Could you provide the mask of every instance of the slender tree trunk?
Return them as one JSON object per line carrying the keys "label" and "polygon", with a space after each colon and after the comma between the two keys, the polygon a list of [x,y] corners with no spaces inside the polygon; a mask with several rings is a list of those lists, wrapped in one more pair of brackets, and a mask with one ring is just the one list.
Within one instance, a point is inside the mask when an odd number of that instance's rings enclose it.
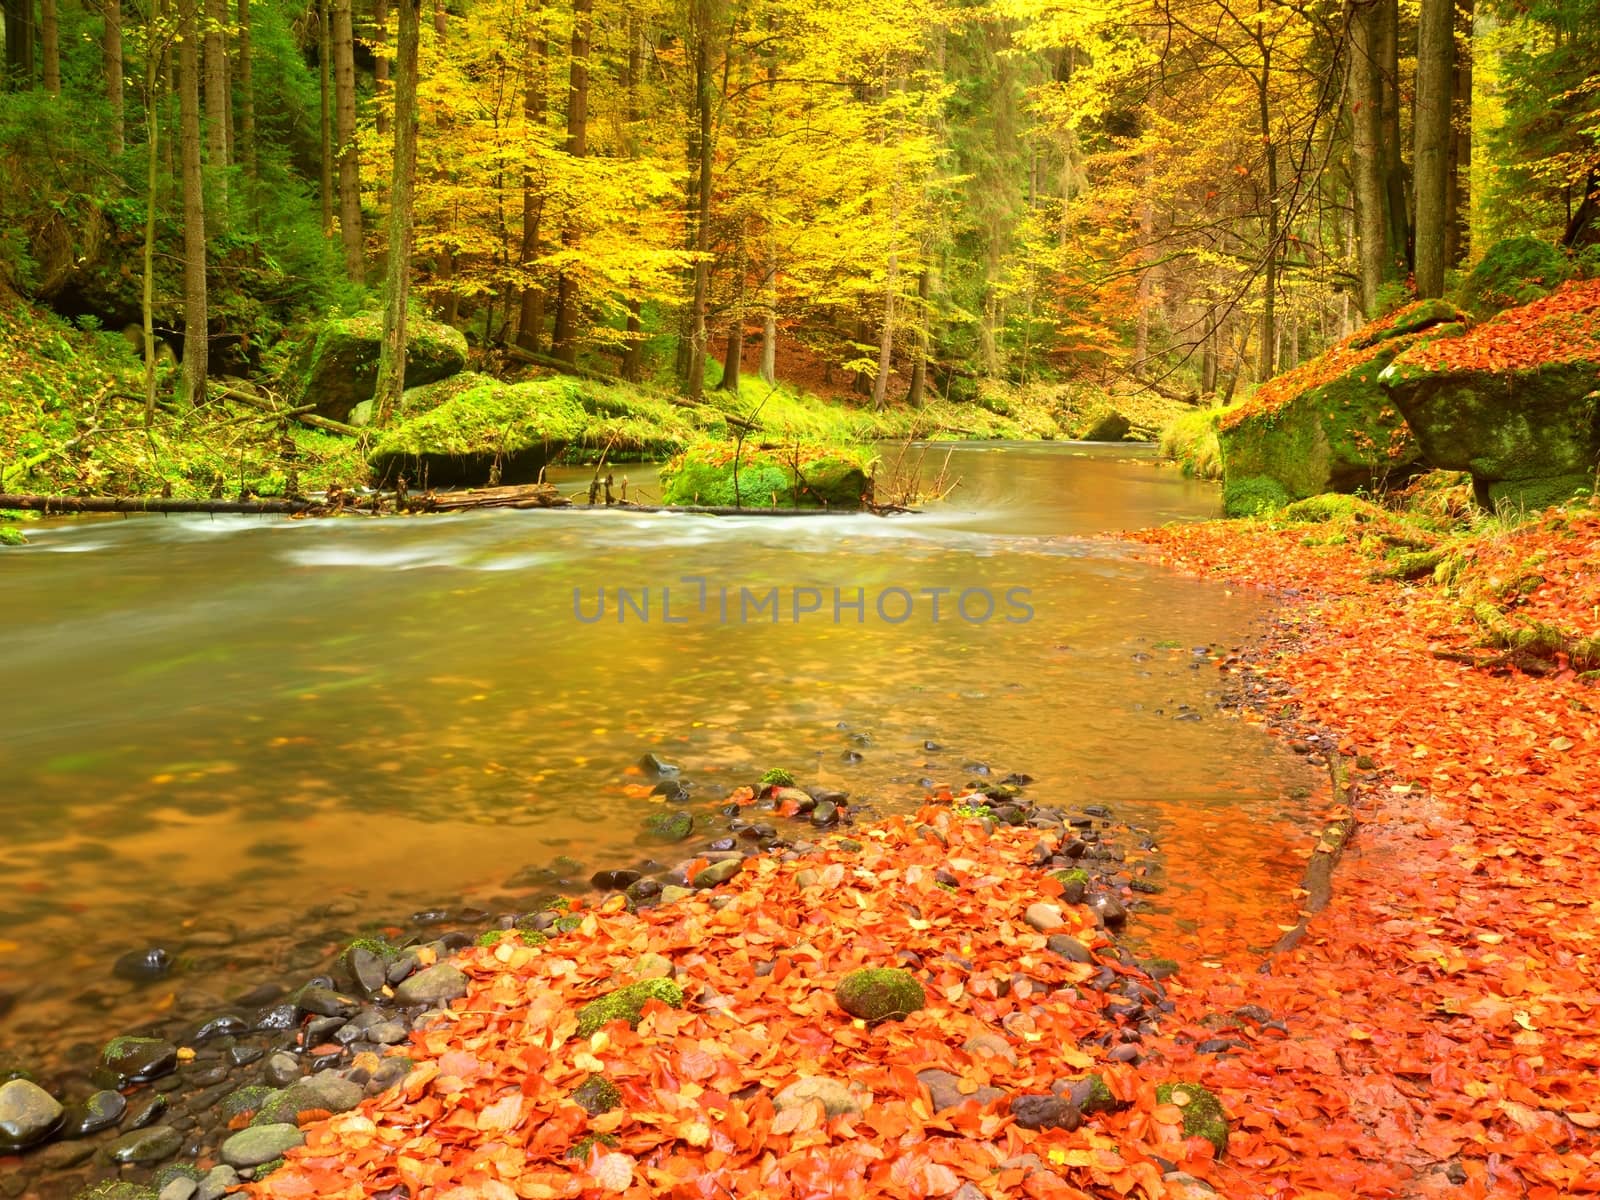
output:
{"label": "slender tree trunk", "polygon": [[320,194],[323,235],[332,238],[334,231],[334,203],[332,83],[332,24],[329,0],[318,0],[319,72],[319,101]]}
{"label": "slender tree trunk", "polygon": [[238,37],[238,82],[240,105],[240,121],[239,160],[243,163],[248,178],[253,182],[259,178],[258,149],[256,135],[256,115],[253,79],[253,49],[251,37],[251,0],[238,0],[237,9]]}
{"label": "slender tree trunk", "polygon": [[1399,25],[1398,0],[1377,0],[1379,7],[1378,42],[1378,59],[1380,70],[1380,105],[1385,166],[1386,215],[1390,246],[1389,263],[1404,266],[1398,273],[1409,273],[1413,260],[1412,237],[1409,219],[1411,210],[1409,182],[1405,163],[1401,124],[1401,103],[1399,57]]}
{"label": "slender tree trunk", "polygon": [[5,44],[5,60],[4,83],[8,90],[27,90],[33,86],[35,66],[35,23],[33,19],[32,0],[5,0],[3,5]]}
{"label": "slender tree trunk", "polygon": [[147,21],[144,64],[144,95],[146,134],[146,211],[143,246],[141,310],[143,326],[145,426],[153,426],[156,407],[156,347],[154,333],[154,286],[156,234],[160,194],[160,114],[164,73],[161,69],[162,43],[159,19]]}
{"label": "slender tree trunk", "polygon": [[227,202],[228,133],[230,102],[226,79],[226,54],[225,27],[227,19],[227,0],[205,0],[205,29],[203,35],[206,152],[209,165],[213,168],[214,193],[225,209]]}
{"label": "slender tree trunk", "polygon": [[[639,128],[643,113],[640,106],[640,82],[643,63],[643,41],[637,11],[630,8],[627,18],[626,31],[628,51],[625,69],[626,120],[627,128],[624,139],[626,153],[631,160],[639,157]],[[627,336],[620,366],[620,377],[635,383],[642,377],[643,361],[642,302],[636,296],[628,301],[625,332]]]}
{"label": "slender tree trunk", "polygon": [[931,291],[931,270],[925,264],[919,275],[917,292],[918,302],[918,323],[915,355],[906,402],[915,409],[923,406],[925,393],[927,364],[931,347],[931,314],[928,303]]}
{"label": "slender tree trunk", "polygon": [[[574,21],[572,37],[566,151],[573,159],[581,159],[586,155],[589,81],[589,38],[593,0],[573,0]],[[574,271],[564,268],[559,277],[552,352],[563,361],[575,362],[577,351],[576,327],[577,323],[578,281]],[[565,215],[562,234],[563,247],[574,249],[580,242],[579,224],[575,215],[570,212]]]}
{"label": "slender tree trunk", "polygon": [[1201,396],[1214,396],[1217,385],[1218,365],[1217,344],[1218,338],[1214,308],[1208,308],[1205,316],[1201,368]]}
{"label": "slender tree trunk", "polygon": [[355,83],[354,69],[352,0],[333,0],[332,27],[340,223],[340,231],[347,277],[354,282],[363,282],[365,270],[358,155],[356,141]]}
{"label": "slender tree trunk", "polygon": [[380,426],[388,422],[403,392],[405,381],[410,265],[413,231],[413,199],[417,135],[416,100],[418,80],[419,0],[396,0],[399,11],[395,68],[394,148],[388,220],[388,253],[384,289],[384,322],[376,393],[375,420]]}
{"label": "slender tree trunk", "polygon": [[686,393],[697,402],[703,395],[710,283],[710,247],[713,169],[713,122],[714,110],[712,52],[714,0],[690,0],[691,28],[693,34],[695,62],[694,68],[696,135],[694,144],[696,169],[693,249],[696,254],[691,305],[689,349]]}
{"label": "slender tree trunk", "polygon": [[1378,295],[1385,280],[1390,247],[1385,218],[1384,175],[1381,102],[1381,77],[1375,55],[1379,0],[1354,4],[1350,16],[1349,63],[1349,104],[1352,126],[1352,160],[1357,233],[1357,251],[1362,308],[1369,318],[1377,316]]}
{"label": "slender tree trunk", "polygon": [[1446,187],[1451,131],[1451,98],[1453,66],[1453,5],[1451,0],[1422,0],[1418,31],[1417,93],[1414,113],[1416,210],[1414,219],[1416,292],[1420,299],[1443,295],[1445,263]]}
{"label": "slender tree trunk", "polygon": [[898,286],[898,251],[891,249],[888,260],[883,319],[880,337],[877,369],[872,388],[872,402],[875,410],[882,410],[886,404],[888,378],[892,368],[892,356],[896,323],[896,305]]}
{"label": "slender tree trunk", "polygon": [[1475,0],[1455,0],[1455,64],[1453,84],[1452,125],[1446,192],[1445,255],[1448,266],[1460,266],[1466,258],[1470,247],[1469,218],[1471,201],[1472,91],[1473,70],[1472,39]]}
{"label": "slender tree trunk", "polygon": [[[524,116],[531,140],[535,131],[542,131],[546,121],[549,42],[544,22],[544,8],[541,0],[530,19],[529,67],[524,87]],[[523,270],[531,272],[538,257],[541,227],[545,196],[540,175],[530,169],[523,174],[522,238],[520,252]],[[542,338],[545,304],[545,290],[536,279],[522,289],[518,327],[518,344],[529,351],[538,352]]]}
{"label": "slender tree trunk", "polygon": [[59,97],[61,89],[59,44],[59,25],[57,0],[41,0],[40,33],[43,62],[43,87],[50,96]]}
{"label": "slender tree trunk", "polygon": [[[1263,281],[1264,290],[1260,337],[1260,359],[1258,365],[1258,381],[1265,382],[1275,374],[1277,339],[1276,308],[1279,277],[1280,239],[1280,216],[1277,203],[1279,182],[1278,173],[1277,144],[1272,133],[1270,99],[1271,48],[1263,40],[1261,44],[1262,62],[1258,85],[1258,117],[1265,154],[1267,174],[1266,208],[1266,242]],[[1258,11],[1264,11],[1264,5],[1258,3]]]}
{"label": "slender tree trunk", "polygon": [[120,156],[125,150],[124,66],[123,61],[121,0],[103,0],[103,21],[102,56],[107,98],[111,113],[111,122],[107,142],[109,152],[114,156]]}
{"label": "slender tree trunk", "polygon": [[206,234],[201,144],[199,13],[200,0],[179,0],[180,39],[179,60],[180,122],[183,189],[185,276],[184,343],[181,399],[186,405],[205,401],[208,364],[208,312],[206,268]]}
{"label": "slender tree trunk", "polygon": [[759,376],[764,382],[770,385],[774,383],[776,378],[776,344],[777,332],[776,321],[770,309],[764,313],[760,350]]}
{"label": "slender tree trunk", "polygon": [[381,136],[390,132],[389,114],[385,106],[390,79],[390,61],[386,53],[388,10],[388,0],[373,0],[372,8],[373,30],[372,41],[375,58],[374,73],[376,98],[378,102],[375,106],[375,129]]}

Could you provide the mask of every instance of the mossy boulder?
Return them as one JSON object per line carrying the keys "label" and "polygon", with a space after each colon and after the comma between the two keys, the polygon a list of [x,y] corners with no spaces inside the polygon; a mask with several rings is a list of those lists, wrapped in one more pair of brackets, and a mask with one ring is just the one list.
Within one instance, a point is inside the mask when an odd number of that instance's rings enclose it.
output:
{"label": "mossy boulder", "polygon": [[626,1020],[630,1026],[636,1028],[641,1020],[644,1006],[651,1000],[656,1000],[672,1008],[683,1008],[684,996],[681,988],[672,980],[661,978],[650,978],[622,987],[585,1005],[579,1012],[578,1036],[588,1037],[613,1020]]}
{"label": "mossy boulder", "polygon": [[1525,235],[1505,239],[1491,246],[1463,280],[1460,292],[1461,304],[1481,318],[1487,318],[1507,308],[1529,304],[1545,296],[1573,276],[1574,264],[1563,248],[1542,239]]}
{"label": "mossy boulder", "polygon": [[1269,475],[1254,475],[1227,479],[1224,485],[1223,502],[1225,515],[1232,518],[1261,516],[1275,512],[1290,503],[1290,494],[1279,480]]}
{"label": "mossy boulder", "polygon": [[[496,382],[492,377],[477,372],[464,371],[449,377],[419,386],[407,387],[391,416],[391,421],[408,419],[434,409],[457,396],[478,387]],[[368,399],[355,406],[347,419],[349,424],[359,427],[370,425],[374,415],[375,400]]]}
{"label": "mossy boulder", "polygon": [[1119,442],[1125,439],[1132,427],[1129,419],[1109,404],[1100,404],[1089,410],[1075,431],[1075,440],[1090,442]]}
{"label": "mossy boulder", "polygon": [[533,482],[542,469],[582,435],[588,420],[576,381],[553,377],[517,383],[485,382],[455,395],[433,409],[390,425],[379,434],[369,454],[369,463],[378,478],[390,480],[403,473],[416,486],[457,483],[482,484],[495,477],[501,483]]}
{"label": "mossy boulder", "polygon": [[1508,309],[1460,339],[1416,345],[1398,357],[1382,372],[1382,383],[1416,434],[1428,462],[1437,467],[1470,472],[1480,502],[1492,504],[1506,499],[1538,508],[1567,498],[1582,488],[1592,488],[1600,449],[1600,280],[1566,284],[1553,294],[1526,306]]}
{"label": "mossy boulder", "polygon": [[870,968],[849,973],[836,985],[835,998],[841,1009],[853,1017],[873,1022],[902,1018],[923,1008],[926,1003],[925,993],[919,981],[909,971],[892,968]]}
{"label": "mossy boulder", "polygon": [[1420,461],[1420,451],[1401,412],[1379,382],[1380,374],[1397,356],[1420,343],[1464,332],[1465,315],[1440,301],[1423,301],[1376,320],[1320,355],[1264,384],[1245,404],[1224,414],[1218,422],[1218,441],[1226,486],[1254,479],[1272,479],[1284,490],[1286,502],[1331,491],[1352,492],[1409,475]]}
{"label": "mossy boulder", "polygon": [[1158,1085],[1156,1091],[1157,1103],[1176,1105],[1183,1113],[1182,1129],[1185,1137],[1202,1137],[1213,1145],[1219,1156],[1226,1151],[1229,1133],[1227,1119],[1221,1104],[1211,1092],[1197,1083],[1175,1081]]}
{"label": "mossy boulder", "polygon": [[[382,335],[382,314],[370,312],[325,321],[302,347],[294,365],[296,404],[315,404],[318,415],[345,421],[357,405],[372,398],[376,386]],[[413,316],[408,321],[406,382],[416,387],[459,373],[467,363],[467,343],[463,334],[449,325]]]}
{"label": "mossy boulder", "polygon": [[712,439],[698,440],[661,470],[665,504],[728,507],[815,507],[848,510],[861,509],[868,485],[869,454],[855,449],[810,442],[766,447]]}

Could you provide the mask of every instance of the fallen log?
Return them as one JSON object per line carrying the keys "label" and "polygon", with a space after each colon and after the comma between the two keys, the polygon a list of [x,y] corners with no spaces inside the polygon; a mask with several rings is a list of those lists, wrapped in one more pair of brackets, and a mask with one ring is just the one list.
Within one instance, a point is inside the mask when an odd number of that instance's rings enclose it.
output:
{"label": "fallen log", "polygon": [[237,387],[226,387],[217,394],[222,398],[256,408],[273,415],[292,419],[304,425],[347,436],[358,437],[364,432],[358,427],[317,415],[302,408],[281,409],[271,399]]}
{"label": "fallen log", "polygon": [[84,513],[193,513],[216,514],[278,514],[299,515],[326,511],[326,506],[317,501],[302,499],[258,499],[254,500],[180,499],[165,497],[88,497],[17,494],[0,494],[0,509],[32,510],[46,515]]}

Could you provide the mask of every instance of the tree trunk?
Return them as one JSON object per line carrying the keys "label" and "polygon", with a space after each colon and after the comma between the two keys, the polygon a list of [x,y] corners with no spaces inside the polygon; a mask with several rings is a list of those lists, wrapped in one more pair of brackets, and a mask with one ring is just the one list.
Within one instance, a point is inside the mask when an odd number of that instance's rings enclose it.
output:
{"label": "tree trunk", "polygon": [[1418,31],[1417,91],[1414,111],[1415,233],[1415,284],[1419,299],[1443,295],[1445,263],[1446,187],[1451,131],[1451,99],[1453,64],[1453,0],[1422,0]]}
{"label": "tree trunk", "polygon": [[41,0],[40,36],[42,48],[44,89],[51,96],[59,97],[61,88],[59,44],[59,23],[57,7],[57,0]]}
{"label": "tree trunk", "polygon": [[1214,396],[1217,386],[1218,364],[1217,346],[1218,334],[1215,322],[1214,309],[1208,308],[1205,319],[1205,331],[1203,336],[1200,389],[1202,396]]}
{"label": "tree trunk", "polygon": [[388,253],[384,289],[384,322],[376,393],[375,420],[380,426],[388,422],[404,390],[407,337],[406,326],[413,231],[413,199],[417,135],[416,101],[418,78],[419,0],[397,0],[399,12],[395,73],[393,166],[390,184],[388,224]]}
{"label": "tree trunk", "polygon": [[[572,37],[566,151],[569,156],[579,160],[586,155],[589,81],[589,38],[593,0],[573,0],[574,21]],[[577,344],[576,337],[578,288],[576,275],[570,270],[563,270],[559,276],[553,343],[554,356],[568,363],[576,362]],[[576,218],[569,212],[564,219],[562,240],[564,248],[573,249],[580,243],[580,232]]]}
{"label": "tree trunk", "polygon": [[320,194],[323,237],[332,237],[334,230],[334,194],[332,117],[332,39],[329,0],[318,0],[319,70],[319,99]]}
{"label": "tree trunk", "polygon": [[250,0],[238,0],[237,9],[238,37],[238,85],[240,96],[240,134],[237,158],[243,163],[248,178],[253,181],[258,180],[259,170],[256,124],[255,96],[253,82],[253,51],[251,37]]}
{"label": "tree trunk", "polygon": [[389,115],[385,105],[390,77],[390,61],[386,53],[388,10],[388,0],[373,0],[372,9],[373,28],[372,41],[375,59],[374,72],[376,97],[378,102],[375,106],[375,127],[378,134],[385,135],[390,131]]}
{"label": "tree trunk", "polygon": [[1399,29],[1398,0],[1377,0],[1379,7],[1378,61],[1380,66],[1382,139],[1385,158],[1385,182],[1390,264],[1404,264],[1400,274],[1409,273],[1414,258],[1409,217],[1411,210],[1408,179],[1403,153],[1399,59]]}
{"label": "tree trunk", "polygon": [[354,70],[352,0],[333,0],[332,27],[340,223],[346,273],[351,282],[364,282],[365,270],[358,154],[356,141],[355,78]]}
{"label": "tree trunk", "polygon": [[[1258,382],[1266,382],[1275,374],[1277,339],[1276,309],[1279,269],[1280,216],[1277,205],[1278,189],[1277,144],[1272,134],[1270,96],[1271,48],[1263,39],[1261,46],[1262,59],[1258,84],[1258,117],[1265,154],[1267,177],[1266,201],[1267,211],[1265,257],[1263,276],[1264,290],[1260,337],[1260,358],[1258,364]],[[1263,11],[1265,6],[1258,3],[1258,11]]]}
{"label": "tree trunk", "polygon": [[[530,18],[529,64],[524,87],[524,116],[531,140],[534,131],[542,129],[546,120],[549,42],[545,26],[542,0]],[[541,179],[534,171],[527,170],[522,177],[523,195],[521,261],[524,271],[531,271],[539,253],[540,230],[545,199]],[[521,296],[517,344],[532,352],[539,352],[544,320],[545,291],[535,280],[524,287]]]}
{"label": "tree trunk", "polygon": [[185,277],[184,334],[181,399],[185,404],[196,404],[205,400],[208,362],[208,326],[206,261],[206,235],[201,145],[199,33],[199,0],[179,0],[180,43],[179,58],[180,126],[183,190]]}
{"label": "tree trunk", "polygon": [[227,0],[205,0],[205,29],[203,35],[206,151],[208,163],[214,171],[212,177],[216,195],[225,209],[227,202],[228,129],[231,100],[227,89],[225,27],[227,19]]}
{"label": "tree trunk", "polygon": [[898,251],[891,250],[888,261],[883,322],[880,337],[877,369],[872,388],[872,402],[875,410],[882,410],[886,404],[888,378],[892,368],[892,356],[896,323],[896,306],[898,283]]}
{"label": "tree trunk", "polygon": [[1362,308],[1369,318],[1376,317],[1378,297],[1386,277],[1390,246],[1385,217],[1384,168],[1382,140],[1381,79],[1375,52],[1380,0],[1354,4],[1350,14],[1349,43],[1349,104],[1352,126],[1352,166],[1357,232],[1357,252]]}
{"label": "tree trunk", "polygon": [[695,259],[690,317],[689,355],[687,364],[686,393],[692,400],[700,401],[704,390],[704,360],[707,341],[707,315],[710,286],[710,248],[713,170],[713,119],[714,111],[712,53],[714,0],[691,0],[690,9],[695,61],[694,67],[696,134],[694,141],[696,181],[693,228]]}
{"label": "tree trunk", "polygon": [[4,0],[5,64],[5,85],[10,90],[26,90],[33,86],[35,63],[35,27],[31,0]]}
{"label": "tree trunk", "polygon": [[160,193],[159,127],[164,73],[161,69],[162,41],[157,32],[159,21],[150,18],[146,24],[144,68],[144,105],[146,128],[146,209],[143,246],[141,309],[143,330],[145,426],[153,426],[156,406],[156,347],[154,333],[154,280],[156,235]]}
{"label": "tree trunk", "polygon": [[125,119],[121,0],[103,0],[104,23],[102,45],[102,56],[107,98],[111,113],[111,122],[107,142],[110,153],[119,157],[125,150]]}
{"label": "tree trunk", "polygon": [[926,371],[931,345],[931,316],[928,303],[931,289],[930,269],[925,265],[919,274],[917,294],[918,298],[918,313],[917,346],[907,396],[907,404],[918,409],[923,406],[926,383]]}
{"label": "tree trunk", "polygon": [[1455,33],[1453,46],[1456,51],[1453,84],[1452,123],[1446,189],[1445,256],[1448,266],[1460,266],[1466,259],[1470,244],[1469,229],[1472,126],[1472,36],[1474,0],[1454,0]]}

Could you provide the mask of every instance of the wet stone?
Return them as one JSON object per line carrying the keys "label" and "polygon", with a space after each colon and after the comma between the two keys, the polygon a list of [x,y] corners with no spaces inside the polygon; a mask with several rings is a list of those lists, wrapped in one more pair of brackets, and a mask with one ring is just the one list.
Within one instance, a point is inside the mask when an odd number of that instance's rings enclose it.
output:
{"label": "wet stone", "polygon": [[223,1143],[220,1154],[226,1164],[237,1169],[261,1165],[282,1156],[286,1151],[304,1144],[304,1135],[295,1125],[283,1123],[255,1126],[236,1133]]}
{"label": "wet stone", "polygon": [[396,990],[396,1001],[403,1006],[442,1004],[465,995],[468,988],[467,978],[459,969],[449,964],[442,963],[428,968],[405,980]]}
{"label": "wet stone", "polygon": [[1107,928],[1119,928],[1127,922],[1127,912],[1123,905],[1114,897],[1106,893],[1100,893],[1090,899],[1090,907]]}
{"label": "wet stone", "polygon": [[600,870],[592,876],[590,882],[595,889],[603,891],[622,891],[641,878],[641,873],[631,869]]}
{"label": "wet stone", "polygon": [[45,1090],[29,1080],[18,1078],[0,1085],[0,1154],[36,1144],[51,1135],[63,1123],[64,1107]]}
{"label": "wet stone", "polygon": [[818,801],[810,814],[811,824],[817,827],[824,827],[837,822],[839,818],[839,810],[837,804],[831,801]]}
{"label": "wet stone", "polygon": [[348,1018],[361,1008],[360,1000],[337,992],[329,987],[312,984],[303,989],[297,999],[298,1007],[304,1012],[320,1016]]}
{"label": "wet stone", "polygon": [[280,1003],[261,1009],[252,1022],[252,1030],[263,1032],[281,1032],[295,1029],[299,1020],[299,1010],[294,1003]]}
{"label": "wet stone", "polygon": [[381,955],[366,946],[351,946],[344,956],[344,966],[357,988],[369,995],[379,994],[387,983],[387,965]]}
{"label": "wet stone", "polygon": [[245,1066],[260,1060],[265,1054],[264,1048],[258,1046],[241,1044],[230,1047],[227,1053],[227,1058],[230,1065],[236,1067]]}
{"label": "wet stone", "polygon": [[134,1037],[120,1037],[109,1042],[103,1050],[100,1061],[102,1067],[108,1074],[117,1078],[120,1084],[146,1082],[169,1073],[176,1067],[178,1049],[171,1043],[157,1039]]}
{"label": "wet stone", "polygon": [[1014,1097],[1011,1102],[1011,1110],[1019,1127],[1036,1130],[1051,1128],[1076,1129],[1081,1123],[1081,1115],[1069,1100],[1050,1094],[1026,1094]]}
{"label": "wet stone", "polygon": [[695,888],[700,889],[715,887],[732,879],[742,868],[742,859],[732,858],[707,866],[696,874],[693,882]]}
{"label": "wet stone", "polygon": [[168,1101],[166,1096],[158,1093],[132,1102],[128,1106],[122,1123],[128,1130],[136,1130],[155,1124],[167,1111]]}
{"label": "wet stone", "polygon": [[249,1032],[249,1025],[243,1020],[233,1015],[224,1015],[205,1022],[195,1029],[185,1040],[189,1045],[198,1045],[215,1038],[225,1037],[236,1037]]}
{"label": "wet stone", "polygon": [[124,1164],[153,1165],[175,1155],[182,1145],[182,1135],[170,1126],[159,1125],[125,1134],[103,1147],[102,1153],[109,1161]]}
{"label": "wet stone", "polygon": [[83,1141],[63,1141],[43,1148],[30,1160],[46,1170],[63,1170],[87,1161],[95,1152],[96,1148],[94,1144]]}
{"label": "wet stone", "polygon": [[62,1123],[61,1130],[63,1138],[85,1138],[120,1122],[128,1107],[128,1103],[119,1091],[112,1091],[108,1088],[68,1105],[66,1122]]}
{"label": "wet stone", "polygon": [[170,973],[173,963],[172,957],[165,948],[153,947],[125,953],[114,962],[112,972],[118,978],[137,983],[151,983],[164,978]]}
{"label": "wet stone", "polygon": [[277,1052],[268,1058],[263,1069],[263,1076],[270,1084],[280,1087],[288,1085],[300,1077],[301,1072],[299,1060],[292,1055],[284,1052]]}
{"label": "wet stone", "polygon": [[637,765],[639,769],[647,779],[658,780],[667,777],[674,777],[680,774],[680,767],[667,761],[652,753],[646,753],[638,760]]}

